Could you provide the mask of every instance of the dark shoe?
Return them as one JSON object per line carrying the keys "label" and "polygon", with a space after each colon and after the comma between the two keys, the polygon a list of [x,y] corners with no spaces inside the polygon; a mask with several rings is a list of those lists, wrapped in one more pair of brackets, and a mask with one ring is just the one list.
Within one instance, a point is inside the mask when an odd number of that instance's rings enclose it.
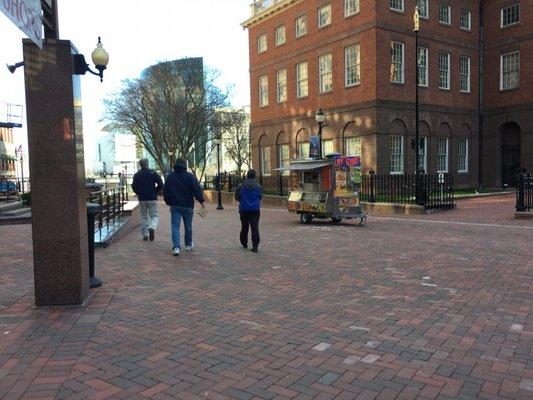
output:
{"label": "dark shoe", "polygon": [[148,236],[144,236],[143,239],[144,241],[148,241]]}
{"label": "dark shoe", "polygon": [[150,241],[154,241],[155,236],[155,232],[154,229],[150,228],[149,231],[149,239]]}
{"label": "dark shoe", "polygon": [[248,246],[246,245],[248,244],[242,243],[241,244],[244,249],[247,249]]}
{"label": "dark shoe", "polygon": [[259,248],[255,247],[251,249],[252,252],[257,253],[258,253],[258,249]]}

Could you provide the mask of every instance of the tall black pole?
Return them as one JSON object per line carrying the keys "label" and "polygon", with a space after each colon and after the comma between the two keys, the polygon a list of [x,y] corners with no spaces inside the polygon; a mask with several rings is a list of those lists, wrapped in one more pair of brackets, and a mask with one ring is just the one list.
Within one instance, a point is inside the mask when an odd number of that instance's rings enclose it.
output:
{"label": "tall black pole", "polygon": [[221,183],[220,162],[220,143],[217,143],[217,173],[218,177],[217,182],[217,202],[218,200],[217,210],[222,210],[224,209],[222,205],[221,187]]}
{"label": "tall black pole", "polygon": [[322,157],[322,127],[323,123],[322,122],[318,122],[319,128],[318,134],[319,146],[319,151],[318,158],[321,159]]}
{"label": "tall black pole", "polygon": [[21,177],[21,185],[22,193],[24,193],[24,180],[23,163],[23,157],[21,154],[20,159]]}

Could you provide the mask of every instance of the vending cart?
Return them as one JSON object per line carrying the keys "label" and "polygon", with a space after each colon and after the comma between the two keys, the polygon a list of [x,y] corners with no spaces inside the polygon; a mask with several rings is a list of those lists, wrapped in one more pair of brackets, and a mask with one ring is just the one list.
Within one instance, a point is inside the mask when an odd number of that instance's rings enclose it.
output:
{"label": "vending cart", "polygon": [[315,218],[324,219],[330,218],[334,222],[339,222],[343,219],[359,219],[359,225],[366,226],[366,216],[362,205],[359,201],[359,195],[361,180],[361,161],[359,156],[340,156],[336,155],[325,159],[303,160],[295,161],[289,166],[279,169],[290,172],[290,192],[288,196],[288,211],[300,215],[300,222],[308,224]]}

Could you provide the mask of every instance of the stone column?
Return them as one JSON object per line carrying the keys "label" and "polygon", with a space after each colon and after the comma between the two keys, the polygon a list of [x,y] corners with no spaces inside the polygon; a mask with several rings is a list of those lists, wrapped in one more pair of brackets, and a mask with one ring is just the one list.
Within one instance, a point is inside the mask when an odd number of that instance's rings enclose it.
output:
{"label": "stone column", "polygon": [[57,40],[46,40],[42,51],[29,40],[23,40],[30,173],[31,177],[33,250],[34,258],[35,301],[37,306],[82,304],[87,298],[89,293],[88,247],[85,186],[80,87],[80,77],[73,75],[72,57],[77,51],[69,41]]}

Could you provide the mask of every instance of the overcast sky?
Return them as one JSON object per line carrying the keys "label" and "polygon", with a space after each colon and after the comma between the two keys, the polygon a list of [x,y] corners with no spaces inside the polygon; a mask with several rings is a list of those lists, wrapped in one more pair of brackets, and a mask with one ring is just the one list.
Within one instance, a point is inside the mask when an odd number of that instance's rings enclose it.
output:
{"label": "overcast sky", "polygon": [[[144,68],[157,62],[187,57],[203,57],[205,65],[221,71],[219,86],[234,85],[232,104],[239,107],[249,104],[248,45],[247,33],[239,24],[249,17],[251,0],[153,0],[149,1],[133,0],[58,0],[60,39],[70,39],[91,65],[90,55],[96,44],[98,35],[102,37],[102,42],[110,57],[108,68],[105,72],[103,84],[97,77],[88,74],[82,77],[82,91],[86,166],[91,165],[94,158],[94,135],[102,124],[98,123],[103,111],[102,101],[107,95],[118,89],[123,79],[137,77]],[[21,39],[26,36],[0,11],[0,33],[2,48],[0,55],[0,101],[24,105],[24,83],[22,68],[11,75],[3,65],[22,61]],[[15,144],[23,144],[26,149],[26,129],[15,129]]]}

